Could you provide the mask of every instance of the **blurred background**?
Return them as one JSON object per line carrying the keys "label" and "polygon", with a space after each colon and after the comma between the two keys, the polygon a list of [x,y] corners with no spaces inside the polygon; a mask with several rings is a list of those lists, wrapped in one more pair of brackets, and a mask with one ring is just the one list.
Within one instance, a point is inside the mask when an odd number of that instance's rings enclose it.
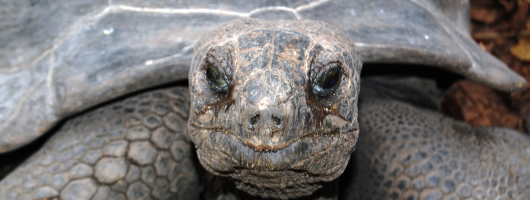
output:
{"label": "blurred background", "polygon": [[[530,84],[530,25],[529,8],[530,0],[470,0],[471,8],[471,34],[474,40],[480,45],[483,50],[492,54],[505,63],[514,71],[526,79]],[[445,94],[442,110],[445,114],[464,121],[473,126],[482,126],[505,127],[529,133],[530,127],[530,88],[523,92],[507,93],[497,91],[470,80],[460,80],[452,84]]]}

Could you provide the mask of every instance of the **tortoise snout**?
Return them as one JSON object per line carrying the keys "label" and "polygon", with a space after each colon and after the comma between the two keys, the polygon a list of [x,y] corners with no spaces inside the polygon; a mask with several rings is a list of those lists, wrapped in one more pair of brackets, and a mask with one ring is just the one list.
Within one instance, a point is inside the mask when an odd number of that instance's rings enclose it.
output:
{"label": "tortoise snout", "polygon": [[285,142],[285,138],[290,138],[289,125],[291,114],[286,107],[282,104],[277,107],[268,107],[264,109],[258,109],[258,105],[252,105],[248,104],[245,111],[251,111],[242,113],[243,119],[242,121],[243,125],[240,133],[238,133],[242,142],[249,147],[257,151],[272,151],[284,148],[287,144]]}
{"label": "tortoise snout", "polygon": [[271,74],[257,73],[251,77],[244,87],[243,95],[248,103],[260,106],[262,108],[269,105],[278,105],[288,100],[292,95],[292,85],[286,80],[281,79],[278,74]]}
{"label": "tortoise snout", "polygon": [[249,124],[252,126],[256,126],[260,120],[261,116],[259,114],[255,116],[251,118],[250,117]]}
{"label": "tortoise snout", "polygon": [[277,113],[269,114],[271,113],[266,111],[263,113],[269,113],[265,116],[262,116],[261,112],[251,117],[248,117],[248,124],[251,129],[256,129],[261,127],[262,126],[267,127],[271,127],[274,129],[283,129],[285,120],[284,119],[284,114],[282,113]]}
{"label": "tortoise snout", "polygon": [[282,124],[282,120],[280,118],[273,115],[271,116],[272,122],[275,126],[281,126]]}
{"label": "tortoise snout", "polygon": [[250,79],[245,85],[243,93],[247,109],[244,115],[250,129],[271,128],[272,130],[283,129],[287,120],[287,111],[283,108],[285,103],[292,95],[292,89],[290,84],[280,80],[277,75],[273,74],[264,75],[260,74],[255,76],[255,78]]}

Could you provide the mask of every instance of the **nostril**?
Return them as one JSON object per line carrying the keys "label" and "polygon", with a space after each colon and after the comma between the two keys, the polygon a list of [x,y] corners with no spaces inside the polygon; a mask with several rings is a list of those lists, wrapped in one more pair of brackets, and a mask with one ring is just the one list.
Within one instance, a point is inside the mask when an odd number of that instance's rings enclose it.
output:
{"label": "nostril", "polygon": [[278,126],[281,125],[281,119],[273,115],[272,118],[273,123]]}
{"label": "nostril", "polygon": [[259,113],[258,115],[255,116],[250,119],[250,124],[253,125],[255,125],[258,121],[259,123],[260,117]]}

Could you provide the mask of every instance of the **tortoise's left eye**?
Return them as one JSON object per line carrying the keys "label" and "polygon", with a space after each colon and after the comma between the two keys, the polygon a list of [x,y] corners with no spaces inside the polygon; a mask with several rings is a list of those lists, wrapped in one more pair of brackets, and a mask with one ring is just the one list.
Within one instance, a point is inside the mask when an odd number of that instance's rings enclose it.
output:
{"label": "tortoise's left eye", "polygon": [[214,91],[219,92],[227,92],[229,88],[228,86],[228,82],[224,76],[218,72],[218,71],[213,65],[209,64],[208,64],[205,69],[206,76],[210,85],[210,86]]}
{"label": "tortoise's left eye", "polygon": [[342,70],[339,63],[333,63],[331,67],[317,78],[313,88],[313,93],[318,96],[321,97],[325,97],[331,95],[334,90],[339,86],[341,79],[342,74]]}

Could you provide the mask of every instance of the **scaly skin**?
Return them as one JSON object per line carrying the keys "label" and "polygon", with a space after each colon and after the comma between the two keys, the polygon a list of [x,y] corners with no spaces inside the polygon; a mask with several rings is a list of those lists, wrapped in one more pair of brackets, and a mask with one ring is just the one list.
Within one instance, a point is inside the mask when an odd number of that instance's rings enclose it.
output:
{"label": "scaly skin", "polygon": [[474,128],[429,109],[421,108],[388,96],[382,96],[380,90],[372,88],[367,84],[363,84],[359,107],[360,134],[357,149],[350,163],[351,173],[341,178],[350,182],[345,193],[344,199],[506,199],[530,199],[530,137],[519,132],[500,128]]}
{"label": "scaly skin", "polygon": [[[342,174],[354,149],[358,134],[357,109],[361,64],[360,55],[351,41],[337,29],[321,22],[305,20],[291,21],[270,21],[251,19],[229,21],[211,31],[197,42],[190,70],[190,116],[188,124],[191,139],[197,149],[198,158],[204,168],[214,175],[231,178],[236,188],[254,196],[283,199],[309,196]],[[226,85],[225,89],[221,91],[221,85]]]}
{"label": "scaly skin", "polygon": [[74,118],[65,123],[43,147],[13,172],[0,182],[0,199],[101,199],[198,199],[198,176],[186,124],[189,111],[189,92],[183,86],[140,94],[97,109]]}
{"label": "scaly skin", "polygon": [[[181,87],[138,95],[70,119],[48,142],[44,147],[0,183],[0,199],[138,199],[147,194],[147,199],[163,199],[167,197],[178,199],[198,199],[198,181],[196,167],[191,160],[193,155],[184,123],[187,117],[187,91]],[[368,84],[364,84],[360,102],[360,114],[361,136],[356,150],[346,172],[341,178],[344,193],[338,199],[530,199],[530,138],[518,132],[496,128],[473,128],[428,109],[418,107],[391,97],[378,95]],[[212,199],[240,199],[241,196],[224,193]],[[168,138],[158,137],[163,129],[167,130]],[[144,127],[147,132],[139,133],[137,127]],[[209,189],[222,186],[209,184]],[[131,114],[129,108],[135,108]],[[140,146],[144,151],[138,152]],[[159,159],[165,156],[168,160]]]}
{"label": "scaly skin", "polygon": [[[417,98],[424,94],[411,92],[395,84],[364,85],[358,124],[357,109],[361,64],[360,55],[350,40],[338,30],[320,22],[306,21],[289,21],[271,22],[247,19],[230,22],[209,33],[198,42],[190,71],[190,99],[186,88],[176,88],[144,93],[72,118],[51,138],[45,146],[0,183],[0,199],[197,199],[199,189],[198,172],[200,168],[193,163],[192,139],[197,149],[198,159],[206,170],[226,181],[203,181],[209,193],[204,196],[214,199],[240,198],[249,199],[251,195],[263,198],[370,199],[485,199],[530,199],[530,138],[517,132],[500,129],[473,128],[428,109],[418,107],[436,104],[422,102],[432,98]],[[344,196],[337,196],[333,181],[343,173],[359,138],[359,145],[346,175],[341,177]],[[188,137],[186,123],[191,130]],[[410,99],[413,104],[403,103]],[[392,89],[379,90],[385,86]]]}

